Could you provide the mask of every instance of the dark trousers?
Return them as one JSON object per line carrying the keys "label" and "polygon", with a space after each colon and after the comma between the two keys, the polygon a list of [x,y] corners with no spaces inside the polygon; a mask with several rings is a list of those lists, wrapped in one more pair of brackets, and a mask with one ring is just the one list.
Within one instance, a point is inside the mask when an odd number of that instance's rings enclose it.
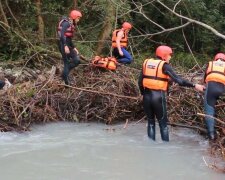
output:
{"label": "dark trousers", "polygon": [[69,73],[71,70],[80,64],[80,59],[77,53],[74,49],[74,48],[69,47],[70,51],[70,53],[68,54],[66,54],[64,49],[64,45],[60,40],[59,45],[60,53],[61,53],[64,64],[64,68],[63,70],[62,77],[66,85],[67,84],[68,86],[69,82],[68,79]]}
{"label": "dark trousers", "polygon": [[123,51],[123,56],[120,55],[118,49],[119,48],[114,48],[113,51],[113,56],[117,59],[119,63],[128,64],[130,64],[133,60],[133,59],[130,53],[123,47],[121,47],[122,53]]}
{"label": "dark trousers", "polygon": [[211,117],[207,117],[206,115],[205,121],[207,129],[209,139],[214,139],[215,133],[215,122],[214,118],[213,118],[215,115],[215,107],[216,103],[220,96],[225,95],[225,85],[221,83],[215,82],[211,81],[213,82],[208,82],[207,85],[204,97],[204,106],[205,114],[211,116],[213,116]]}
{"label": "dark trousers", "polygon": [[156,90],[145,90],[143,98],[144,110],[147,116],[148,124],[147,132],[149,137],[150,138],[154,140],[155,140],[155,118],[158,120],[160,129],[161,137],[163,141],[169,141],[169,134],[167,124],[168,120],[167,115],[166,100],[166,96],[164,91]]}

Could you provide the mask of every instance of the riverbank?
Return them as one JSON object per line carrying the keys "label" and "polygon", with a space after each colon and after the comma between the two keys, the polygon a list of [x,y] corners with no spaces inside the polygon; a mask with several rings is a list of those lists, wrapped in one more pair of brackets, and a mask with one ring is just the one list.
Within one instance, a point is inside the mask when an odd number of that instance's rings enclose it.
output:
{"label": "riverbank", "polygon": [[[20,74],[15,77],[13,74],[6,76],[13,81],[14,86],[6,91],[1,91],[0,100],[1,105],[0,118],[0,131],[25,131],[29,130],[30,125],[35,124],[61,121],[80,122],[101,122],[107,124],[114,124],[122,121],[126,125],[131,122],[137,122],[144,121],[145,117],[137,84],[137,79],[140,71],[134,68],[127,66],[119,66],[115,72],[95,68],[86,63],[79,65],[76,69],[71,72],[70,76],[71,86],[65,86],[60,77],[62,68],[57,62],[56,65],[51,67],[33,69],[24,67]],[[205,129],[204,118],[197,113],[203,113],[203,94],[199,93],[192,89],[188,88],[183,88],[172,84],[167,97],[168,107],[169,124],[173,126],[181,126],[191,128],[203,135],[205,134]],[[212,153],[216,155],[220,154],[225,160],[224,153],[224,135],[225,137],[224,125],[217,122],[218,138],[216,142],[212,143]],[[223,106],[219,104],[217,107],[218,113],[218,119],[224,119],[224,113]],[[187,78],[198,81],[196,74],[188,74]]]}

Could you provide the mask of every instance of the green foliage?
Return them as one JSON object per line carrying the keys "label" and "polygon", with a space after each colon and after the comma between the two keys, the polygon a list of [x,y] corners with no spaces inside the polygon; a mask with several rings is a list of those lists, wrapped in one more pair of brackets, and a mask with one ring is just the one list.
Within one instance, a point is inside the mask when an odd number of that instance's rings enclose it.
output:
{"label": "green foliage", "polygon": [[184,67],[182,68],[187,70],[192,68],[196,65],[196,61],[200,66],[200,67],[204,67],[202,66],[207,63],[211,58],[206,55],[200,54],[195,54],[194,58],[193,55],[189,53],[184,52],[180,52],[175,54],[174,54],[170,62],[172,62],[170,63],[174,66]]}
{"label": "green foliage", "polygon": [[31,89],[27,92],[26,96],[28,97],[32,97],[36,94],[36,90],[35,89]]}
{"label": "green foliage", "polygon": [[76,43],[76,47],[79,51],[80,54],[85,55],[85,57],[89,58],[91,59],[94,55],[94,48],[93,44],[89,43],[88,44],[82,43]]}
{"label": "green foliage", "polygon": [[[5,2],[2,3],[7,19],[12,30],[10,34],[6,33],[4,29],[0,29],[1,33],[0,42],[0,60],[19,59],[27,57],[31,52],[30,48],[27,42],[23,41],[22,38],[15,34],[14,31],[34,44],[46,49],[53,49],[57,50],[56,45],[56,29],[59,19],[63,16],[68,15],[73,6],[72,1],[68,0],[63,1],[59,0],[42,0],[41,14],[44,20],[45,30],[45,41],[40,43],[37,37],[38,24],[35,1],[29,0],[8,0],[9,7],[13,14],[11,14]],[[175,31],[163,33],[155,36],[131,38],[131,44],[135,61],[134,66],[139,67],[145,58],[150,57],[154,52],[157,46],[164,44],[168,45],[175,49],[174,64],[178,64],[190,68],[196,63],[189,52],[188,45],[190,46],[197,60],[200,64],[204,64],[209,57],[213,57],[215,53],[225,50],[224,40],[218,37],[207,29],[195,24],[191,24],[182,30],[180,29]],[[162,31],[161,27],[166,28],[171,28],[179,26],[187,22],[186,20],[182,20],[167,10],[156,1],[142,0],[135,0],[131,1],[125,0],[110,0],[111,5],[117,10],[115,15],[118,19],[112,26],[119,27],[123,21],[129,21],[135,26],[130,33],[131,36],[137,36],[141,34],[150,34]],[[87,57],[92,57],[97,44],[98,38],[103,26],[104,21],[108,11],[108,1],[102,0],[88,0],[84,1],[78,0],[78,7],[82,12],[83,16],[79,23],[79,30],[76,34],[75,39],[75,43],[81,54]],[[218,32],[223,33],[225,26],[225,2],[221,0],[188,0],[184,1],[180,1],[175,10],[176,12],[185,16],[202,22],[216,29]],[[178,1],[174,0],[160,0],[172,10]],[[158,24],[158,25],[151,22],[140,13],[140,7],[142,7],[142,12],[151,20]],[[105,49],[107,55],[110,50],[110,38],[109,42]]]}

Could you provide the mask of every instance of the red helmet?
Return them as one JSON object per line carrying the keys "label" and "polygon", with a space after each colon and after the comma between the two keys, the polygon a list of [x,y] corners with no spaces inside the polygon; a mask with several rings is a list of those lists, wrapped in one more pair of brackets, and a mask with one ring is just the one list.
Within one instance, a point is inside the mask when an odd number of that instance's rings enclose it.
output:
{"label": "red helmet", "polygon": [[82,17],[82,16],[81,12],[76,10],[72,10],[70,13],[70,18],[74,20],[74,19]]}
{"label": "red helmet", "polygon": [[122,27],[126,30],[128,30],[132,28],[132,25],[130,23],[126,22],[125,21],[122,25]]}
{"label": "red helmet", "polygon": [[164,45],[160,46],[156,49],[156,56],[161,57],[164,61],[165,59],[167,56],[167,55],[171,55],[173,53],[171,48],[168,46],[162,46]]}
{"label": "red helmet", "polygon": [[221,60],[225,61],[225,54],[221,53],[220,53],[216,54],[216,56],[214,57],[214,61],[218,60],[219,59],[223,59]]}

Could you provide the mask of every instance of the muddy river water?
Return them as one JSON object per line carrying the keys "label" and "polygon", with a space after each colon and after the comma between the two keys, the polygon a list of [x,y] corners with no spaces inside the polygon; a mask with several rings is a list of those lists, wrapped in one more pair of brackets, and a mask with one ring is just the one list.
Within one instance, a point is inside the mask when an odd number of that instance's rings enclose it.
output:
{"label": "muddy river water", "polygon": [[208,142],[197,134],[187,129],[170,129],[170,137],[171,141],[168,143],[164,143],[160,140],[159,129],[157,132],[157,142],[150,141],[146,134],[146,125],[142,123],[134,125],[129,125],[125,130],[122,125],[108,126],[101,124],[94,123],[88,124],[64,123],[53,123],[51,124],[33,126],[31,132],[21,133],[0,133],[0,179],[5,180],[37,180],[41,179],[46,180],[124,180],[174,180],[179,179],[186,180],[225,180],[225,175],[214,171],[208,168],[203,159],[207,160],[210,158],[207,154]]}

